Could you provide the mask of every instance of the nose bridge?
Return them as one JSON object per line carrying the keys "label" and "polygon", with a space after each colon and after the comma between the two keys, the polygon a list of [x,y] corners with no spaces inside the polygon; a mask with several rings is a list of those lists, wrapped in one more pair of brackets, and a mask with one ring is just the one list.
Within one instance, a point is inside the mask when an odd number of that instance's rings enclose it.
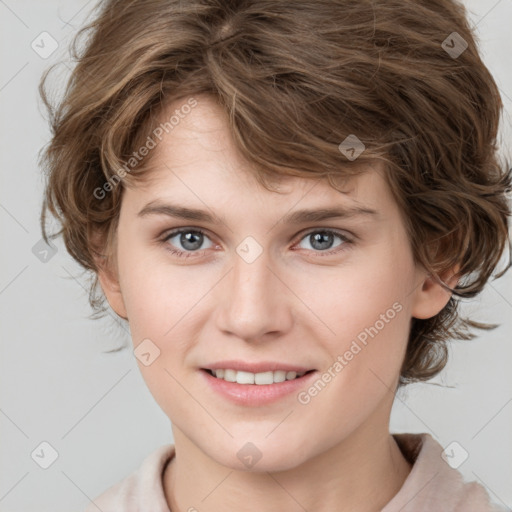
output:
{"label": "nose bridge", "polygon": [[271,259],[267,250],[257,246],[250,240],[245,240],[237,248],[232,261],[233,268],[222,292],[223,296],[219,302],[219,307],[222,308],[221,315],[220,328],[248,341],[261,339],[266,333],[286,330],[289,326],[290,312],[286,310],[287,306],[282,283],[274,274]]}

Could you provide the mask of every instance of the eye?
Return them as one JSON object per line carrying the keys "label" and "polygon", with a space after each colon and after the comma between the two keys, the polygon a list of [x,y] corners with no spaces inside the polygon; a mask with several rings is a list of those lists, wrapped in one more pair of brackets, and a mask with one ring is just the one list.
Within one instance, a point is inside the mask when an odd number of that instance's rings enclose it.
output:
{"label": "eye", "polygon": [[[173,255],[186,258],[195,256],[205,250],[213,247],[214,245],[204,231],[198,228],[182,228],[166,234],[162,240],[166,247]],[[345,235],[336,231],[325,229],[316,229],[308,233],[300,240],[308,242],[311,248],[305,247],[305,249],[318,253],[319,256],[327,256],[344,250],[352,241]],[[210,245],[206,247],[202,247],[206,238],[210,241]],[[341,241],[337,244],[333,245],[336,238]]]}
{"label": "eye", "polygon": [[[350,244],[351,240],[343,234],[332,230],[321,229],[317,229],[306,234],[300,241],[306,240],[314,252],[319,252],[326,253],[320,255],[328,255],[339,252],[340,250],[344,250],[346,245]],[[342,241],[341,242],[333,246],[335,237]],[[306,249],[310,250],[307,246]],[[341,247],[341,249],[335,249]],[[334,250],[330,250],[333,248],[334,246]]]}
{"label": "eye", "polygon": [[[193,256],[195,252],[199,252],[212,247],[210,246],[205,248],[201,248],[204,242],[205,238],[208,238],[205,232],[199,229],[182,228],[182,229],[173,231],[165,236],[162,241],[163,242],[169,245],[169,249],[171,253],[180,257],[188,257]],[[177,250],[172,247],[178,247]],[[174,242],[173,239],[177,239]]]}

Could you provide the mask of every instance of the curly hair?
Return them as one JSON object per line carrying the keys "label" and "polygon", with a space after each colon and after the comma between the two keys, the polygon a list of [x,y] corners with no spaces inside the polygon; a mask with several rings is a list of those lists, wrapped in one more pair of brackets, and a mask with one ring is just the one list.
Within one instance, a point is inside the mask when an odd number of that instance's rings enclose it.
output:
{"label": "curly hair", "polygon": [[[474,338],[473,328],[494,328],[459,315],[459,299],[477,296],[496,269],[506,246],[510,247],[508,224],[510,212],[506,194],[511,191],[511,169],[499,159],[496,139],[503,106],[496,83],[479,56],[476,37],[467,20],[465,8],[455,0],[187,0],[107,0],[98,4],[92,20],[78,32],[70,50],[76,63],[61,99],[53,106],[47,91],[51,67],[42,77],[39,90],[50,117],[52,137],[41,158],[47,179],[41,222],[44,238],[49,241],[46,223],[48,212],[59,220],[61,229],[50,237],[62,235],[68,251],[93,277],[89,301],[97,312],[104,310],[104,299],[97,288],[98,254],[109,259],[124,188],[147,176],[149,156],[121,175],[119,171],[147,139],[169,101],[201,94],[211,95],[227,112],[234,145],[249,162],[257,181],[270,190],[273,177],[286,176],[325,179],[335,188],[337,179],[360,173],[364,163],[383,162],[387,180],[404,218],[415,261],[422,265],[452,293],[443,311],[430,319],[413,319],[399,385],[433,378],[447,363],[447,340]],[[340,143],[355,135],[365,149],[355,161],[341,151]],[[458,264],[458,284],[451,289],[438,277]]]}

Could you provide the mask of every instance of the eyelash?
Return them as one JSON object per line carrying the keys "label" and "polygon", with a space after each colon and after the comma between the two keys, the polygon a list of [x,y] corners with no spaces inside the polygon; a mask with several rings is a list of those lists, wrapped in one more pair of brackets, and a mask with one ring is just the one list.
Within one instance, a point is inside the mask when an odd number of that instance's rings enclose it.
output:
{"label": "eyelash", "polygon": [[[181,258],[186,258],[195,257],[205,250],[189,251],[182,251],[171,248],[167,242],[170,239],[179,234],[192,232],[195,233],[200,234],[209,238],[207,233],[203,230],[199,228],[182,228],[166,234],[161,241],[166,247],[169,252],[174,255]],[[332,234],[340,238],[344,242],[335,248],[327,251],[312,251],[321,257],[330,256],[347,249],[346,245],[348,245],[354,242],[345,235],[335,230],[317,228],[309,231],[302,235],[298,242],[314,233]]]}

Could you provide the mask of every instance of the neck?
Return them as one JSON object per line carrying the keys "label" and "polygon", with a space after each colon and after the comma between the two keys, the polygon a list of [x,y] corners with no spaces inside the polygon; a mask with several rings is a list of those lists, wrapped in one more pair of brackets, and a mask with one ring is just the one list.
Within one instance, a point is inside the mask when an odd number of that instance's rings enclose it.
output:
{"label": "neck", "polygon": [[176,512],[199,510],[203,512],[218,512],[226,510],[255,511],[261,510],[286,512],[304,508],[310,512],[325,512],[335,510],[343,512],[378,512],[397,494],[410,471],[411,467],[404,457],[394,439],[389,433],[387,427],[376,433],[374,429],[364,429],[357,431],[337,445],[289,470],[274,472],[253,472],[233,470],[217,463],[202,451],[177,428],[173,426],[176,454],[164,473],[164,489],[170,510]]}

